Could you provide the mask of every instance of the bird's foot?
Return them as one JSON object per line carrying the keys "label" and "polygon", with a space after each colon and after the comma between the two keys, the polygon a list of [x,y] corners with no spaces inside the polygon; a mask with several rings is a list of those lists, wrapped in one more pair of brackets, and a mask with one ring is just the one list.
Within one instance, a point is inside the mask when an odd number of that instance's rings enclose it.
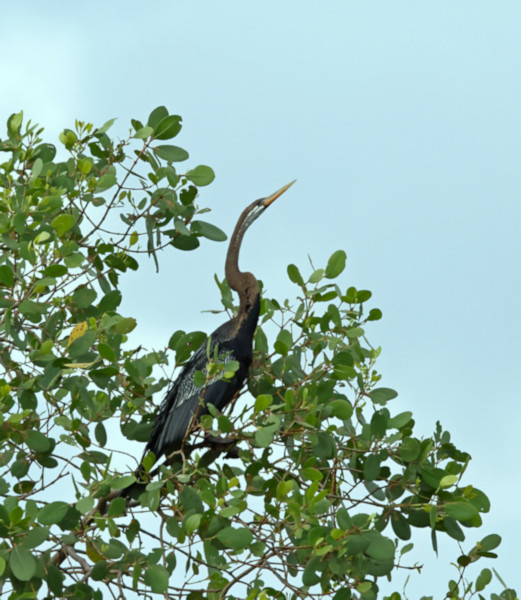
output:
{"label": "bird's foot", "polygon": [[209,447],[209,452],[204,456],[206,457],[202,462],[208,462],[208,464],[217,458],[221,453],[225,453],[225,458],[238,458],[239,454],[239,450],[236,444],[236,439],[232,437],[221,437],[210,435],[206,435],[203,441],[198,444],[199,447]]}
{"label": "bird's foot", "polygon": [[213,449],[222,452],[226,451],[225,458],[239,458],[239,450],[236,444],[236,439],[232,437],[221,437],[209,435],[205,438],[210,444]]}
{"label": "bird's foot", "polygon": [[210,435],[207,435],[205,439],[209,444],[217,446],[225,446],[236,443],[236,439],[233,437],[222,437]]}

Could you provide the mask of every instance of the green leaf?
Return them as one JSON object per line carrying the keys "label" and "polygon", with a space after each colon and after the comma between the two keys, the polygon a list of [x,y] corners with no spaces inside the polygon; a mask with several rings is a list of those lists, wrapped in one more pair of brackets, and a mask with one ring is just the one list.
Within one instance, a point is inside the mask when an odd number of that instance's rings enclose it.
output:
{"label": "green leaf", "polygon": [[43,143],[38,145],[35,149],[35,156],[41,158],[43,162],[51,162],[55,158],[56,154],[56,148],[53,144],[47,143]]}
{"label": "green leaf", "polygon": [[277,486],[276,495],[277,499],[284,500],[293,489],[294,483],[293,478],[288,480],[284,480],[279,482]]}
{"label": "green leaf", "polygon": [[133,484],[136,480],[136,475],[126,475],[124,476],[115,477],[111,482],[111,487],[118,490],[121,490],[126,488]]}
{"label": "green leaf", "polygon": [[59,523],[65,516],[70,506],[66,503],[61,501],[57,501],[48,504],[41,509],[38,514],[38,521],[43,525],[50,525]]}
{"label": "green leaf", "polygon": [[116,360],[116,354],[113,348],[107,344],[103,343],[99,343],[98,346],[98,351],[101,357],[111,362],[117,361]]}
{"label": "green leaf", "polygon": [[191,227],[192,232],[205,237],[208,239],[215,241],[224,241],[227,239],[227,235],[223,231],[217,227],[209,223],[202,221],[197,220],[192,222]]}
{"label": "green leaf", "polygon": [[421,448],[419,441],[413,438],[405,438],[402,442],[398,449],[398,454],[403,460],[407,462],[411,462],[415,460],[419,456]]}
{"label": "green leaf", "polygon": [[381,535],[371,535],[372,540],[367,548],[366,547],[365,553],[372,558],[379,561],[386,561],[394,558],[395,546],[391,540]]}
{"label": "green leaf", "polygon": [[181,117],[176,115],[171,115],[162,119],[154,128],[155,131],[154,136],[157,139],[163,140],[170,139],[176,136],[180,131],[182,127],[181,122]]}
{"label": "green leaf", "polygon": [[256,398],[254,408],[254,412],[261,412],[265,410],[273,403],[273,397],[268,394],[261,394]]}
{"label": "green leaf", "polygon": [[13,218],[12,223],[15,232],[21,235],[25,231],[27,216],[28,215],[22,212],[18,212]]}
{"label": "green leaf", "polygon": [[[441,469],[428,464],[424,464],[419,472],[419,473],[424,481],[435,490],[438,489],[440,481],[445,475],[445,470]],[[421,453],[421,446],[420,451]]]}
{"label": "green leaf", "polygon": [[48,276],[49,277],[60,277],[66,274],[67,274],[67,267],[63,265],[59,264],[54,264],[56,265],[50,265],[44,269],[44,275]]}
{"label": "green leaf", "polygon": [[357,590],[362,595],[370,591],[372,587],[372,583],[368,581],[366,581],[357,585]]}
{"label": "green leaf", "polygon": [[202,513],[204,509],[202,501],[199,494],[197,490],[188,486],[184,486],[180,493],[179,498],[181,504],[186,511],[193,509],[198,513]]}
{"label": "green leaf", "polygon": [[399,429],[411,421],[412,414],[413,413],[409,411],[405,411],[393,417],[389,421],[388,426],[389,428]]}
{"label": "green leaf", "polygon": [[179,525],[178,521],[177,521],[176,517],[169,517],[166,522],[166,529],[170,536],[174,537],[183,542],[186,537],[184,532]]}
{"label": "green leaf", "polygon": [[49,536],[50,531],[48,527],[40,527],[36,526],[29,530],[27,535],[23,541],[23,546],[28,549],[37,547],[47,540]]}
{"label": "green leaf", "polygon": [[172,145],[161,145],[153,148],[154,153],[160,158],[168,162],[180,162],[188,159],[189,155],[187,151],[180,147]]}
{"label": "green leaf", "polygon": [[349,381],[357,376],[357,371],[353,367],[340,365],[334,367],[334,375],[336,379]]}
{"label": "green leaf", "polygon": [[79,287],[73,294],[73,301],[77,308],[86,308],[92,305],[94,301],[97,296],[97,293],[94,289],[86,287]]}
{"label": "green leaf", "polygon": [[346,366],[353,367],[354,363],[353,355],[348,351],[340,351],[335,354],[332,360],[332,364],[336,367],[337,366]]}
{"label": "green leaf", "polygon": [[331,502],[325,498],[320,499],[320,500],[313,502],[312,506],[312,510],[313,514],[318,515],[324,514],[324,513],[328,512],[329,509],[331,505]]}
{"label": "green leaf", "polygon": [[444,505],[444,510],[448,516],[459,521],[466,521],[471,520],[474,516],[478,515],[478,511],[476,507],[468,502],[464,501],[460,501],[456,502],[449,502]]}
{"label": "green leaf", "polygon": [[20,581],[29,581],[36,573],[37,564],[35,559],[29,550],[22,546],[17,545],[12,550],[9,557],[9,564],[14,576]]}
{"label": "green leaf", "polygon": [[472,488],[468,498],[473,505],[481,512],[489,512],[491,507],[489,498],[480,490],[471,486]]}
{"label": "green leaf", "polygon": [[86,175],[92,170],[93,164],[92,160],[86,159],[78,159],[78,167],[82,174]]}
{"label": "green leaf", "polygon": [[351,417],[353,413],[353,409],[351,405],[347,400],[338,399],[330,402],[328,406],[332,408],[332,415],[342,420],[346,420]]}
{"label": "green leaf", "polygon": [[333,437],[329,433],[323,432],[319,432],[314,436],[315,440],[313,443],[313,454],[319,458],[325,459],[329,459],[334,457],[336,453],[336,445]]}
{"label": "green leaf", "polygon": [[259,558],[263,557],[265,555],[266,551],[266,546],[267,545],[262,542],[259,541],[252,543],[249,548],[253,555]]}
{"label": "green leaf", "polygon": [[156,128],[162,120],[168,117],[168,109],[164,106],[159,106],[152,111],[149,116],[147,123],[150,127]]}
{"label": "green leaf", "polygon": [[335,278],[342,273],[345,268],[346,260],[346,253],[342,250],[338,250],[332,254],[329,260],[325,270],[325,276],[330,279]]}
{"label": "green leaf", "polygon": [[375,480],[378,476],[380,472],[380,460],[379,456],[374,454],[370,454],[366,459],[364,463],[364,479],[367,481],[371,481]]}
{"label": "green leaf", "polygon": [[359,327],[351,327],[346,330],[346,332],[347,336],[351,339],[355,339],[364,335],[364,331],[363,328]]}
{"label": "green leaf", "polygon": [[124,514],[126,510],[126,502],[125,498],[121,497],[115,497],[111,502],[107,510],[107,516],[112,517],[116,517],[120,516]]}
{"label": "green leaf", "polygon": [[131,317],[124,317],[119,320],[113,327],[114,333],[128,333],[132,331],[136,327],[137,323],[135,319]]}
{"label": "green leaf", "polygon": [[14,284],[14,273],[9,265],[5,264],[0,266],[0,284],[6,287],[12,287]]}
{"label": "green leaf", "polygon": [[383,438],[386,432],[387,428],[387,411],[375,411],[371,419],[370,429],[373,437],[378,438]]}
{"label": "green leaf", "polygon": [[101,581],[106,579],[108,575],[108,565],[106,560],[102,559],[103,560],[98,560],[91,570],[90,576],[93,580],[97,581]]}
{"label": "green leaf", "polygon": [[151,565],[146,569],[144,579],[146,585],[150,587],[151,591],[154,593],[162,594],[166,592],[168,588],[169,578],[169,573],[167,569],[160,565]]}
{"label": "green leaf", "polygon": [[186,173],[186,177],[196,185],[200,187],[208,185],[215,179],[215,174],[212,168],[208,166],[204,165],[200,165]]}
{"label": "green leaf", "polygon": [[368,318],[367,316],[368,321],[373,321],[380,320],[382,317],[382,312],[380,309],[374,308],[369,311]]}
{"label": "green leaf", "polygon": [[306,468],[301,469],[300,474],[303,478],[308,480],[315,481],[320,481],[324,478],[322,474],[319,470],[312,467],[308,467]]}
{"label": "green leaf", "polygon": [[115,175],[111,173],[108,173],[101,176],[98,180],[94,191],[97,193],[103,192],[117,184],[117,180]]}
{"label": "green leaf", "polygon": [[59,215],[52,220],[51,225],[57,233],[59,237],[62,237],[64,233],[71,229],[75,225],[76,221],[76,217],[71,214],[65,213]]}
{"label": "green leaf", "polygon": [[104,125],[99,128],[95,131],[95,134],[99,134],[106,133],[111,126],[112,128],[112,126],[117,119],[116,118],[112,118],[105,122]]}
{"label": "green leaf", "polygon": [[353,526],[353,522],[346,509],[342,508],[338,510],[336,517],[339,527],[345,530],[350,530]]}
{"label": "green leaf", "polygon": [[384,404],[390,400],[394,399],[398,395],[396,391],[392,389],[388,388],[378,388],[370,391],[370,396],[373,402],[377,404]]}
{"label": "green leaf", "polygon": [[107,441],[107,434],[103,422],[102,423],[101,421],[96,424],[95,429],[95,436],[96,440],[100,446],[104,447],[106,445]]}
{"label": "green leaf", "polygon": [[171,242],[173,246],[180,250],[186,251],[190,251],[195,249],[199,247],[200,243],[197,237],[193,236],[187,237],[189,236],[180,235]]}
{"label": "green leaf", "polygon": [[394,532],[400,540],[406,540],[410,539],[411,535],[411,528],[409,523],[405,517],[397,511],[393,511],[391,514],[391,525]]}
{"label": "green leaf", "polygon": [[477,578],[475,583],[475,587],[476,591],[482,591],[490,582],[492,578],[492,574],[489,569],[485,568],[481,572]]}
{"label": "green leaf", "polygon": [[496,534],[491,534],[482,539],[480,543],[482,550],[488,552],[494,549],[500,545],[501,541],[501,537]]}
{"label": "green leaf", "polygon": [[16,134],[20,131],[23,118],[23,111],[18,112],[20,113],[15,113],[10,116],[7,121],[7,126],[8,132],[12,134]]}
{"label": "green leaf", "polygon": [[34,322],[39,322],[41,317],[47,310],[47,305],[29,300],[23,300],[19,306],[19,312],[30,320]]}
{"label": "green leaf", "polygon": [[188,236],[192,235],[191,231],[188,228],[184,222],[179,219],[175,219],[174,224],[175,222],[175,227],[176,231],[182,235],[187,236]]}
{"label": "green leaf", "polygon": [[362,303],[370,299],[372,295],[371,291],[365,290],[358,290],[356,294],[356,299],[357,303]]}
{"label": "green leaf", "polygon": [[30,181],[34,181],[40,174],[43,168],[43,162],[41,158],[36,158],[36,159],[33,164],[32,169],[31,178],[30,176]]}
{"label": "green leaf", "polygon": [[253,539],[253,535],[249,529],[245,528],[241,528],[225,527],[218,532],[216,536],[224,545],[237,551],[241,550],[250,544]]}
{"label": "green leaf", "polygon": [[454,475],[446,475],[440,480],[439,487],[441,489],[443,489],[451,487],[457,483],[459,478],[458,476]]}
{"label": "green leaf", "polygon": [[203,388],[207,382],[205,373],[199,370],[196,370],[193,375],[193,382],[195,386],[199,388]]}
{"label": "green leaf", "polygon": [[275,342],[274,347],[277,352],[282,355],[287,355],[293,343],[292,335],[289,330],[282,329],[278,334]]}
{"label": "green leaf", "polygon": [[304,285],[304,281],[297,266],[293,264],[289,264],[287,268],[287,272],[290,280],[295,283],[299,285]]}
{"label": "green leaf", "polygon": [[186,532],[189,536],[193,534],[199,528],[202,518],[202,514],[192,514],[184,521],[183,525]]}
{"label": "green leaf", "polygon": [[35,282],[35,294],[39,294],[41,293],[48,288],[55,285],[57,283],[56,282],[55,278],[49,277],[45,277],[36,281]]}
{"label": "green leaf", "polygon": [[101,300],[98,306],[100,313],[110,312],[115,311],[121,302],[122,298],[122,293],[118,290],[112,290],[105,295]]}
{"label": "green leaf", "polygon": [[325,272],[324,269],[316,269],[312,274],[309,279],[309,283],[313,284],[319,282],[323,277]]}
{"label": "green leaf", "polygon": [[55,564],[49,563],[46,567],[47,575],[46,579],[50,590],[58,597],[62,597],[64,576],[60,570]]}
{"label": "green leaf", "polygon": [[137,139],[145,139],[153,135],[155,130],[151,127],[147,126],[137,130],[133,137]]}
{"label": "green leaf", "polygon": [[40,452],[44,453],[51,449],[52,443],[50,439],[40,432],[36,430],[29,430],[27,433],[26,442],[27,446],[32,450],[36,452]]}
{"label": "green leaf", "polygon": [[443,519],[443,526],[448,535],[454,539],[458,541],[464,541],[465,536],[457,521],[448,516]]}
{"label": "green leaf", "polygon": [[305,567],[302,576],[302,580],[305,586],[310,587],[320,582],[320,577],[316,574],[316,570],[319,565],[320,557],[314,555],[308,562]]}
{"label": "green leaf", "polygon": [[89,512],[93,508],[94,504],[94,499],[91,495],[86,497],[82,498],[76,502],[76,508],[81,514],[85,514]]}
{"label": "green leaf", "polygon": [[275,433],[275,429],[271,426],[264,427],[255,431],[254,439],[255,438],[256,445],[263,448],[267,448],[273,441]]}
{"label": "green leaf", "polygon": [[70,268],[73,268],[81,266],[84,260],[84,256],[80,253],[78,252],[64,258],[65,265]]}

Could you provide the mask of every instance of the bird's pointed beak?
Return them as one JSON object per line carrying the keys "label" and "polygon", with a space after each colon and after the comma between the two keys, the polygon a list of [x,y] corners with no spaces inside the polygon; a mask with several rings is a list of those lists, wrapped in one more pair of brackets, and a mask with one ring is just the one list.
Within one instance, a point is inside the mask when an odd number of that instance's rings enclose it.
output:
{"label": "bird's pointed beak", "polygon": [[263,204],[266,208],[267,207],[286,191],[294,184],[296,180],[293,180],[293,181],[287,184],[274,193],[267,197],[263,199]]}

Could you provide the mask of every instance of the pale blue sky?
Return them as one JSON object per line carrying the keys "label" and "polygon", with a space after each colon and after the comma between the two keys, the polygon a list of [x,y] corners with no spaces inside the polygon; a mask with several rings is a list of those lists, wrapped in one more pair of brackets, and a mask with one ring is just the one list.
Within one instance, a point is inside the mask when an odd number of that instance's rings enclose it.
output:
{"label": "pale blue sky", "polygon": [[[521,417],[519,383],[521,174],[521,3],[517,1],[340,1],[266,0],[262,2],[221,1],[89,2],[0,2],[0,122],[19,109],[45,126],[51,139],[77,118],[100,124],[112,117],[120,118],[114,131],[126,134],[130,117],[143,119],[160,103],[184,117],[184,130],[175,142],[191,152],[190,164],[207,163],[216,170],[215,184],[202,190],[201,203],[213,208],[211,220],[229,232],[244,205],[296,178],[298,183],[249,232],[240,263],[263,279],[270,295],[281,298],[293,292],[285,274],[290,261],[306,268],[308,253],[319,266],[339,247],[348,253],[348,268],[340,282],[370,289],[385,318],[368,330],[371,342],[384,348],[379,365],[385,384],[400,391],[394,409],[414,411],[419,434],[429,435],[438,419],[452,432],[454,442],[474,456],[465,480],[485,490],[494,504],[479,538],[492,530],[502,535],[501,559],[482,566],[494,566],[510,585],[519,585],[518,558],[520,474],[519,423]],[[206,243],[194,254],[165,256],[159,276],[151,268],[127,279],[125,311],[139,318],[137,334],[145,344],[162,346],[174,328],[212,330],[221,321],[200,311],[219,306],[212,273],[222,275],[225,245]],[[423,576],[408,584],[411,598],[427,591],[440,598],[454,569],[447,562],[457,557],[456,547],[435,560],[426,531],[415,538],[427,563]]]}

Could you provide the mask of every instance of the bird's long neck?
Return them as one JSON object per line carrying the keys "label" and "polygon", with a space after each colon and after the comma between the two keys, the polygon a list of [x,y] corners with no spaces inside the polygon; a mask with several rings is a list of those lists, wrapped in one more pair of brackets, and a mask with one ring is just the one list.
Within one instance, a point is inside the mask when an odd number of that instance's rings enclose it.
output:
{"label": "bird's long neck", "polygon": [[240,305],[238,319],[240,321],[251,311],[260,292],[258,281],[252,273],[248,272],[240,272],[238,264],[239,254],[240,248],[244,234],[249,224],[246,220],[247,212],[248,208],[241,216],[236,226],[233,234],[231,238],[226,260],[225,269],[225,275],[231,289],[238,293],[240,301]]}

